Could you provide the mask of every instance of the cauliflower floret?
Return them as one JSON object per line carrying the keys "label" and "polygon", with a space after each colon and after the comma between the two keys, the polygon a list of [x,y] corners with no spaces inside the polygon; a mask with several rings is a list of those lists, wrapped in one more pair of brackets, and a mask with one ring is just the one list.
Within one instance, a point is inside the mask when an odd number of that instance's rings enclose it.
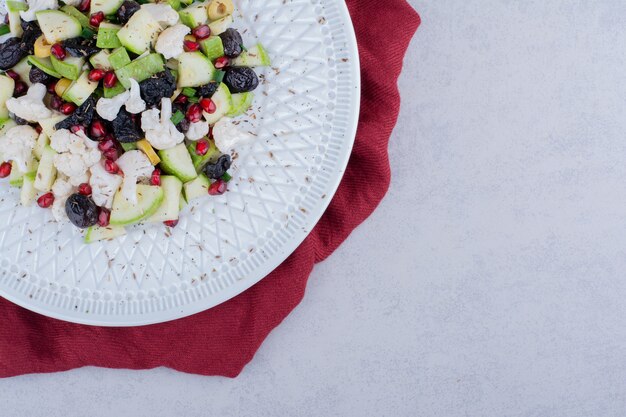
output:
{"label": "cauliflower floret", "polygon": [[126,152],[117,160],[117,164],[124,174],[124,178],[121,193],[124,198],[133,204],[137,204],[137,182],[139,178],[149,177],[152,173],[154,168],[147,156],[141,151],[136,150],[132,151]]}
{"label": "cauliflower floret", "polygon": [[74,193],[75,189],[65,176],[61,175],[56,180],[52,187],[52,193],[54,194],[55,198],[54,202],[52,206],[52,212],[54,217],[57,222],[67,221],[68,219],[67,214],[65,208],[65,204],[67,199],[70,195]]}
{"label": "cauliflower floret", "polygon": [[199,122],[191,123],[188,130],[186,134],[187,139],[194,141],[196,141],[206,136],[209,132],[209,123],[205,121],[201,121]]}
{"label": "cauliflower floret", "polygon": [[169,98],[163,98],[161,104],[161,111],[154,109],[148,110],[142,113],[142,119],[141,124],[147,140],[155,149],[162,150],[169,149],[184,141],[184,134],[178,131],[170,119],[172,115],[172,104]]}
{"label": "cauliflower floret", "polygon": [[130,91],[126,91],[114,97],[109,99],[105,98],[100,98],[97,103],[96,108],[97,113],[105,120],[112,121],[116,119],[119,112],[121,108],[126,102],[130,96]]}
{"label": "cauliflower floret", "polygon": [[171,26],[176,24],[179,20],[179,15],[170,5],[166,4],[147,3],[141,6],[141,9],[148,11],[152,16],[156,20],[160,23],[165,26]]}
{"label": "cauliflower floret", "polygon": [[129,98],[126,100],[125,105],[127,111],[133,114],[137,114],[142,112],[146,109],[146,105],[145,101],[141,98],[140,91],[140,87],[137,81],[131,78],[130,81],[131,85]]}
{"label": "cauliflower floret", "polygon": [[165,30],[160,34],[156,43],[155,50],[164,55],[165,59],[176,58],[184,52],[183,44],[185,36],[189,34],[192,30],[187,26],[180,23]]}
{"label": "cauliflower floret", "polygon": [[56,9],[58,8],[58,4],[57,0],[28,0],[27,2],[29,7],[27,11],[20,11],[19,13],[21,17],[24,21],[30,22],[36,20],[36,16],[35,15],[37,11]]}
{"label": "cauliflower floret", "polygon": [[61,129],[56,131],[50,139],[50,146],[59,153],[54,158],[54,164],[58,171],[67,176],[70,184],[76,186],[89,181],[89,168],[99,162],[101,158],[101,154],[98,149],[87,145],[89,140],[85,135],[80,136],[65,129]]}
{"label": "cauliflower floret", "polygon": [[47,108],[43,102],[43,99],[47,91],[46,86],[37,82],[29,88],[26,95],[18,98],[10,98],[6,103],[8,110],[20,118],[34,123],[42,119],[48,118],[52,116],[52,111]]}
{"label": "cauliflower floret", "polygon": [[101,207],[111,208],[115,194],[120,186],[123,180],[121,176],[108,173],[100,162],[94,165],[90,168],[91,176],[89,183],[92,188],[92,198],[97,205]]}
{"label": "cauliflower floret", "polygon": [[213,128],[213,138],[218,149],[223,153],[227,153],[239,146],[248,143],[253,138],[252,134],[242,129],[235,123],[234,123],[232,118],[224,117],[215,124]]}
{"label": "cauliflower floret", "polygon": [[6,132],[2,141],[2,151],[4,159],[13,161],[16,165],[20,172],[25,173],[27,170],[28,161],[32,159],[32,151],[34,148],[38,135],[35,129],[27,125],[22,126],[16,126],[6,131]]}

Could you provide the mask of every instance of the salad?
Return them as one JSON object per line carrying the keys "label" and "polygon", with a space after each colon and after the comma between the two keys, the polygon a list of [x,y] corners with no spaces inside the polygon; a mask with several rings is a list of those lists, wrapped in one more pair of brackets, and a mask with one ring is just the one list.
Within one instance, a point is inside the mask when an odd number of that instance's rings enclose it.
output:
{"label": "salad", "polygon": [[170,228],[176,226],[182,208],[192,199],[226,193],[230,178],[231,154],[236,146],[252,139],[253,135],[243,130],[234,118],[243,114],[251,107],[259,79],[253,68],[271,65],[268,54],[261,44],[245,48],[241,33],[232,28],[234,7],[231,0],[214,0],[192,3],[188,0],[166,0],[161,2],[105,0],[8,0],[5,11],[0,11],[0,35],[0,178],[8,178],[8,186],[21,187],[20,198],[22,206],[37,204],[44,209],[50,209],[54,219],[87,230],[86,243],[125,235],[125,226],[137,223],[163,223]]}

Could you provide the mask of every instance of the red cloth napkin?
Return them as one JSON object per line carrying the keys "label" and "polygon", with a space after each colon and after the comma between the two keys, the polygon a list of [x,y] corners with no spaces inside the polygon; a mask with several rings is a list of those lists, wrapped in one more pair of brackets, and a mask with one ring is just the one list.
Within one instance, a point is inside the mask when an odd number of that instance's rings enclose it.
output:
{"label": "red cloth napkin", "polygon": [[375,0],[347,0],[357,34],[362,68],[362,86],[361,113],[356,143],[344,178],[328,210],[307,239],[282,265],[252,288],[231,300],[203,313],[168,323],[136,328],[108,328],[79,325],[48,318],[21,308],[0,298],[0,378],[29,373],[56,372],[84,366],[142,369],[164,366],[185,372],[206,375],[236,376],[251,359],[265,338],[301,301],[309,275],[315,263],[324,260],[347,238],[351,231],[370,215],[385,195],[390,181],[390,169],[387,150],[390,134],[396,122],[400,104],[397,83],[406,49],[420,22],[419,15],[403,0],[385,0],[384,4]]}

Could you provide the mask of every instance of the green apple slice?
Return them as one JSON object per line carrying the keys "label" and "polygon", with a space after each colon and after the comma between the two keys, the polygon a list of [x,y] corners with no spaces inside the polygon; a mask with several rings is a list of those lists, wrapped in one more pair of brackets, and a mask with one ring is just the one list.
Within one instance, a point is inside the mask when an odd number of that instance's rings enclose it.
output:
{"label": "green apple slice", "polygon": [[44,10],[36,13],[37,20],[48,44],[53,44],[68,39],[75,38],[81,35],[82,31],[82,25],[77,19],[67,14],[57,10]]}
{"label": "green apple slice", "polygon": [[164,200],[158,209],[151,217],[146,220],[147,222],[154,223],[177,220],[179,218],[180,210],[180,200],[182,193],[183,184],[176,176],[161,176],[161,186],[164,192]]}
{"label": "green apple slice", "polygon": [[161,187],[137,184],[137,204],[131,203],[118,192],[114,198],[111,214],[110,223],[112,225],[122,226],[137,223],[149,217],[155,213],[163,201],[164,197],[164,192]]}
{"label": "green apple slice", "polygon": [[160,164],[162,168],[166,173],[174,175],[185,183],[194,179],[198,176],[190,155],[184,143],[182,143],[172,148],[165,150],[160,150],[158,153],[161,160]]}

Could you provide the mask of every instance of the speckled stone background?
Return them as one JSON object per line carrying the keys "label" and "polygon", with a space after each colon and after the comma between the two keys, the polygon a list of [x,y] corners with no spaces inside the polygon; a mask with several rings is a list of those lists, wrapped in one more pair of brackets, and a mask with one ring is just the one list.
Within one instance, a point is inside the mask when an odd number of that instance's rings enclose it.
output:
{"label": "speckled stone background", "polygon": [[577,1],[567,0],[409,0],[421,14],[424,22],[412,44],[400,85],[404,101],[400,121],[391,142],[394,177],[390,193],[377,212],[328,261],[315,268],[304,302],[270,337],[238,380],[185,375],[162,369],[140,372],[85,369],[54,375],[20,377],[0,381],[0,416],[188,416],[387,416],[392,417],[455,416],[623,416],[626,411],[626,61],[626,2],[619,0]]}

